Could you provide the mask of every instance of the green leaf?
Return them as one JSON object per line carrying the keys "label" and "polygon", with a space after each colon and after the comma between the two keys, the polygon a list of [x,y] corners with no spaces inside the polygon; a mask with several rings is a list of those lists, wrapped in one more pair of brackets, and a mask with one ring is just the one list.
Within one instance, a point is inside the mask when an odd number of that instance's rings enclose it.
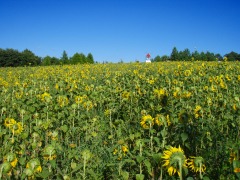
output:
{"label": "green leaf", "polygon": [[164,128],[161,132],[161,134],[163,138],[166,137],[167,133],[167,132]]}
{"label": "green leaf", "polygon": [[130,138],[133,142],[134,138],[134,134],[130,134]]}
{"label": "green leaf", "polygon": [[153,138],[156,143],[157,141],[157,145],[160,146],[160,141],[158,137],[155,137]]}
{"label": "green leaf", "polygon": [[136,159],[138,163],[141,163],[144,159],[144,157],[142,156],[137,156]]}
{"label": "green leaf", "polygon": [[129,178],[129,172],[125,171],[122,171],[121,174],[124,180],[128,180]]}
{"label": "green leaf", "polygon": [[71,162],[71,168],[74,169],[77,167],[77,163],[73,162]]}
{"label": "green leaf", "polygon": [[55,168],[56,168],[56,160],[51,160],[49,161],[52,167]]}
{"label": "green leaf", "polygon": [[29,115],[28,115],[24,115],[23,120],[26,121],[31,118],[30,117]]}
{"label": "green leaf", "polygon": [[20,159],[19,157],[19,162],[21,165],[25,165],[26,159],[27,158],[22,157]]}
{"label": "green leaf", "polygon": [[153,156],[153,158],[156,162],[160,162],[162,154],[160,153],[156,153],[158,154],[153,154],[152,158]]}
{"label": "green leaf", "polygon": [[22,139],[26,139],[27,138],[29,134],[26,132],[25,132],[21,134]]}
{"label": "green leaf", "polygon": [[38,173],[40,177],[43,177],[41,178],[45,179],[51,175],[51,174],[48,169],[49,168],[43,168],[42,172],[40,173]]}
{"label": "green leaf", "polygon": [[184,133],[181,133],[181,136],[183,143],[188,139],[188,134]]}
{"label": "green leaf", "polygon": [[206,176],[205,177],[204,175],[203,180],[210,180],[210,178]]}
{"label": "green leaf", "polygon": [[144,160],[144,163],[147,168],[149,174],[151,175],[152,173],[151,166],[151,162],[150,164],[149,160],[145,159],[147,160]]}
{"label": "green leaf", "polygon": [[68,130],[68,126],[66,125],[64,125],[60,127],[61,130],[66,133]]}
{"label": "green leaf", "polygon": [[194,180],[194,178],[192,177],[188,177],[187,180]]}
{"label": "green leaf", "polygon": [[29,109],[30,112],[33,113],[34,113],[36,109],[34,108],[36,107],[30,106]]}
{"label": "green leaf", "polygon": [[233,166],[234,170],[235,168],[239,168],[240,166],[240,160],[233,160]]}
{"label": "green leaf", "polygon": [[142,174],[136,174],[136,180],[144,180],[144,175]]}
{"label": "green leaf", "polygon": [[190,151],[191,148],[189,143],[187,142],[183,144],[186,146],[184,147],[187,147]]}
{"label": "green leaf", "polygon": [[124,159],[124,163],[132,163],[134,166],[136,163],[134,160],[130,159]]}

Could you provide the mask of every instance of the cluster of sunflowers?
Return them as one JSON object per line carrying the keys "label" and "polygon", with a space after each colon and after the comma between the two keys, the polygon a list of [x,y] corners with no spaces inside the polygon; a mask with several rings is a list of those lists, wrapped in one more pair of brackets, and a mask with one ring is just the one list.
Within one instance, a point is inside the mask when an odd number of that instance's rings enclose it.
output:
{"label": "cluster of sunflowers", "polygon": [[154,118],[150,115],[144,115],[142,118],[140,123],[141,125],[144,129],[148,129],[152,127],[155,123],[158,126],[166,125],[169,126],[171,125],[171,122],[168,113],[165,117],[163,114],[157,114],[155,118]]}
{"label": "cluster of sunflowers", "polygon": [[2,173],[3,175],[4,173],[8,175],[9,176],[11,176],[12,172],[12,169],[15,168],[18,162],[18,159],[14,153],[10,152],[11,153],[6,154],[3,159],[3,163],[0,167],[0,178],[2,177]]}
{"label": "cluster of sunflowers", "polygon": [[177,173],[181,180],[183,177],[183,172],[182,174],[183,169],[188,167],[188,168],[194,172],[198,172],[200,173],[200,177],[202,180],[202,173],[204,173],[206,169],[206,167],[204,163],[204,159],[200,156],[196,157],[192,156],[188,159],[185,157],[183,149],[179,146],[178,148],[176,147],[169,146],[168,149],[163,152],[163,154],[162,158],[164,159],[163,162],[164,162],[163,167],[166,167],[169,174],[171,176]]}
{"label": "cluster of sunflowers", "polygon": [[13,135],[16,134],[16,135],[21,133],[23,130],[23,126],[21,122],[17,122],[12,118],[6,118],[4,123],[5,127],[7,127],[11,131]]}
{"label": "cluster of sunflowers", "polygon": [[[146,64],[142,63],[115,64],[71,65],[43,67],[0,68],[0,173],[0,179],[25,179],[60,179],[65,178],[76,179],[80,177],[87,179],[155,179],[160,176],[164,179],[179,178],[201,178],[218,179],[222,176],[229,180],[234,176],[239,176],[239,159],[237,151],[228,151],[233,147],[239,150],[240,102],[240,62],[196,62],[166,62]],[[233,160],[229,163],[229,154]]]}

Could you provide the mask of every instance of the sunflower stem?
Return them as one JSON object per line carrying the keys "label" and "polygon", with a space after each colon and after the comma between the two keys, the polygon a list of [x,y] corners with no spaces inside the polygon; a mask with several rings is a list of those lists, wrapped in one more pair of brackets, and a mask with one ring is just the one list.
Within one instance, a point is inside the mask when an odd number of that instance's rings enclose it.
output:
{"label": "sunflower stem", "polygon": [[[140,156],[142,156],[142,144],[140,142]],[[140,161],[140,174],[142,174],[142,163]]]}
{"label": "sunflower stem", "polygon": [[180,180],[184,180],[182,178],[182,162],[180,158],[179,160],[179,164],[180,176]]}
{"label": "sunflower stem", "polygon": [[110,131],[112,138],[111,137],[112,141],[112,145],[113,143],[113,136],[112,123],[111,110],[110,111],[110,115],[109,116],[110,120],[109,125],[110,123]]}
{"label": "sunflower stem", "polygon": [[86,157],[84,157],[84,161],[83,172],[83,179],[85,180],[86,178],[85,173],[86,175]]}
{"label": "sunflower stem", "polygon": [[158,180],[162,180],[162,167],[161,165],[160,176]]}
{"label": "sunflower stem", "polygon": [[200,163],[200,179],[204,178],[202,176],[202,163]]}
{"label": "sunflower stem", "polygon": [[2,166],[0,172],[0,178],[2,178],[2,174],[4,166]]}

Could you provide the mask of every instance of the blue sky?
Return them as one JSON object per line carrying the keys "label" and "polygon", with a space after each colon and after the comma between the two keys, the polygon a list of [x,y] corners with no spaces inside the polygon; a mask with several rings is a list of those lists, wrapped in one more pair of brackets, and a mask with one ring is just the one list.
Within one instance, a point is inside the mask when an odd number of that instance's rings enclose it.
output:
{"label": "blue sky", "polygon": [[153,58],[158,55],[169,55],[175,45],[179,51],[189,47],[191,52],[195,50],[206,52],[208,51],[224,55],[232,51],[240,53],[240,0],[129,0],[0,0],[0,49],[12,48],[21,51],[25,49],[29,49],[37,55],[43,57],[48,55],[60,58],[64,49],[70,58],[76,52],[85,54],[92,53],[95,61],[119,62],[121,60],[128,62],[137,60],[144,61],[146,53],[150,53]]}

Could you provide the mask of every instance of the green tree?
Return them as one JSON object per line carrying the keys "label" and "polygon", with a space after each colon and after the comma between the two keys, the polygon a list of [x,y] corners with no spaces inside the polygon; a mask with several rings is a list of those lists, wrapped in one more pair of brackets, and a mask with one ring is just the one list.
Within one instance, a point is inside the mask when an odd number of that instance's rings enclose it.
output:
{"label": "green tree", "polygon": [[216,57],[215,57],[214,53],[209,53],[211,52],[207,51],[206,56],[207,61],[216,61]]}
{"label": "green tree", "polygon": [[192,56],[193,57],[195,61],[202,59],[200,57],[200,56],[199,52],[196,50],[192,53],[191,57]]}
{"label": "green tree", "polygon": [[42,63],[43,66],[47,66],[51,65],[51,57],[49,56],[47,56],[43,58]]}
{"label": "green tree", "polygon": [[179,60],[179,55],[178,51],[176,47],[174,47],[170,56],[170,60],[175,61]]}
{"label": "green tree", "polygon": [[84,64],[87,63],[87,59],[85,55],[82,53],[78,54],[80,55],[80,64]]}
{"label": "green tree", "polygon": [[214,55],[216,56],[215,57],[217,61],[222,61],[223,59],[223,57],[218,53]]}
{"label": "green tree", "polygon": [[183,52],[183,60],[186,61],[190,61],[191,59],[191,53],[189,49],[187,47]]}
{"label": "green tree", "polygon": [[5,50],[0,48],[0,67],[4,67],[7,62],[6,61],[6,51]]}
{"label": "green tree", "polygon": [[158,54],[153,60],[153,62],[161,62],[161,58]]}
{"label": "green tree", "polygon": [[81,57],[79,53],[75,53],[71,58],[70,62],[71,60],[71,64],[77,64],[81,62]]}
{"label": "green tree", "polygon": [[60,61],[64,64],[69,64],[69,59],[67,54],[65,50],[64,50],[62,54],[62,58],[61,56]]}
{"label": "green tree", "polygon": [[90,53],[89,52],[86,58],[87,62],[88,63],[93,64],[94,63],[94,59],[92,54]]}
{"label": "green tree", "polygon": [[203,52],[201,52],[200,55],[200,60],[203,61],[207,61],[207,57],[205,53]]}
{"label": "green tree", "polygon": [[190,61],[192,58],[190,51],[187,47],[184,51],[179,51],[178,56],[178,60],[183,61]]}
{"label": "green tree", "polygon": [[170,59],[169,58],[167,55],[163,55],[161,58],[162,61],[166,61]]}
{"label": "green tree", "polygon": [[22,66],[25,65],[36,65],[40,64],[40,58],[36,56],[33,52],[27,49],[25,49],[22,53],[22,58],[21,56],[22,60],[21,64]]}
{"label": "green tree", "polygon": [[50,59],[51,63],[51,65],[56,65],[60,64],[59,59],[55,57],[51,57],[51,61]]}
{"label": "green tree", "polygon": [[225,55],[226,58],[227,56],[228,61],[236,61],[236,60],[240,61],[240,54],[237,53],[233,51],[231,51],[231,52]]}
{"label": "green tree", "polygon": [[21,57],[21,53],[17,50],[11,49],[7,49],[5,50],[1,50],[0,53],[0,66],[7,67],[9,66],[14,67],[21,66],[22,64],[23,58]]}

